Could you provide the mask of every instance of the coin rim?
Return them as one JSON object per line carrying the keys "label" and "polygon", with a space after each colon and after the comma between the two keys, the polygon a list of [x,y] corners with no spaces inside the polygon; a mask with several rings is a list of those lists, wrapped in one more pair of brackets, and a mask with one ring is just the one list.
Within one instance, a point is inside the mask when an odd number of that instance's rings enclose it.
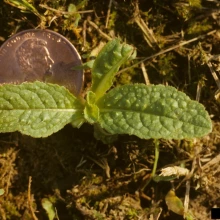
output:
{"label": "coin rim", "polygon": [[[3,48],[8,45],[6,44],[11,41],[9,40],[12,40],[12,38],[15,38],[28,32],[36,32],[40,33],[41,32],[50,33],[59,37],[67,43],[75,53],[76,57],[80,63],[81,64],[82,64],[82,60],[80,55],[79,53],[73,44],[65,37],[59,33],[56,32],[48,29],[28,29],[19,32],[11,36],[6,40],[5,41],[0,47],[0,53]],[[81,92],[83,87],[84,81],[84,77],[83,70],[77,70],[81,72],[82,78],[81,84],[78,90],[76,95],[78,96]]]}

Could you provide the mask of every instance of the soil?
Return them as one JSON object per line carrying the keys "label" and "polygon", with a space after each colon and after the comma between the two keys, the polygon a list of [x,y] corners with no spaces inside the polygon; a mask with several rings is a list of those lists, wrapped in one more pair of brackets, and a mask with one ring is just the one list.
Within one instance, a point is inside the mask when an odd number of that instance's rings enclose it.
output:
{"label": "soil", "polygon": [[[213,78],[213,71],[219,78],[220,62],[220,35],[219,31],[220,21],[220,5],[219,1],[180,0],[170,1],[166,0],[112,1],[112,6],[108,7],[110,1],[103,1],[99,0],[77,1],[30,0],[26,2],[17,0],[0,1],[0,44],[19,31],[34,28],[45,28],[56,31],[70,40],[78,50],[84,63],[96,55],[101,43],[106,43],[110,38],[119,37],[122,41],[135,46],[137,50],[137,59],[128,63],[124,68],[131,66],[136,62],[147,57],[155,56],[144,63],[144,67],[139,65],[131,68],[117,75],[114,86],[124,85],[130,83],[144,83],[147,75],[151,84],[163,84],[173,86],[204,105],[209,113],[213,123],[213,131],[203,138],[190,140],[159,140],[160,155],[157,167],[157,176],[163,168],[173,166],[183,166],[189,170],[189,175],[180,176],[168,181],[154,181],[151,176],[155,155],[155,140],[142,140],[134,136],[124,135],[119,135],[113,143],[105,144],[95,139],[93,126],[85,123],[79,130],[68,125],[58,132],[46,138],[34,138],[17,133],[0,133],[0,219],[4,220],[55,219],[63,220],[80,219],[148,219],[152,220],[163,219],[192,219],[205,220],[211,219],[211,209],[220,207],[220,159],[219,155],[220,147],[220,102],[218,88],[219,79]],[[166,195],[171,189],[175,189],[175,195],[171,199],[171,205],[177,207],[176,200],[189,199],[184,204],[185,210],[188,205],[188,212],[176,214],[167,203]],[[85,70],[85,81],[82,95],[88,90],[91,83],[91,70]],[[55,217],[51,217],[42,206],[47,202],[51,213],[55,213]],[[176,46],[195,38],[193,42],[180,47]],[[76,13],[64,14],[71,11],[74,7],[71,3],[76,5]],[[108,23],[106,28],[106,20],[108,16],[108,8],[110,10]],[[164,50],[168,48],[172,48],[168,53]],[[206,57],[213,59],[207,62]],[[212,70],[207,66],[211,64]],[[161,51],[161,55],[156,54]]]}

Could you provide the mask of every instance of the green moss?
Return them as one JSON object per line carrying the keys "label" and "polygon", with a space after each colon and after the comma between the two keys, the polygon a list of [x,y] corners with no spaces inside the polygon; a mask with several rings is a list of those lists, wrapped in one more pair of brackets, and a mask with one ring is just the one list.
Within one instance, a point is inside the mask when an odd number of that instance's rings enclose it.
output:
{"label": "green moss", "polygon": [[171,77],[175,74],[174,65],[173,65],[175,57],[171,51],[170,53],[164,54],[159,57],[158,66],[159,73],[164,76],[166,76],[170,78]]}
{"label": "green moss", "polygon": [[201,2],[201,0],[188,0],[190,5],[190,6],[198,8],[201,8],[202,7]]}
{"label": "green moss", "polygon": [[212,29],[212,25],[211,25],[209,20],[207,19],[206,19],[202,21],[192,21],[190,22],[188,27],[186,31],[188,33],[186,34],[198,35],[208,31]]}
{"label": "green moss", "polygon": [[2,205],[2,206],[5,211],[6,217],[7,215],[7,220],[13,219],[13,218],[17,217],[21,217],[21,215],[17,209],[16,205],[17,204],[6,200]]}

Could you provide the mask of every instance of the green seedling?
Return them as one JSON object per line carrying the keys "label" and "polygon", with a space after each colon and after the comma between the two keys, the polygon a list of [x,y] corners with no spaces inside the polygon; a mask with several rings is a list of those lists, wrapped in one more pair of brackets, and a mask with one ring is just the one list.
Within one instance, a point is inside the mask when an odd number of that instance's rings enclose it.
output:
{"label": "green seedling", "polygon": [[39,82],[23,83],[19,85],[5,84],[0,86],[0,132],[10,132],[19,131],[24,134],[37,138],[42,137],[46,137],[59,130],[69,123],[78,128],[85,122],[92,124],[112,135],[123,134],[135,135],[140,138],[145,139],[151,138],[156,139],[162,138],[169,139],[179,139],[201,137],[209,133],[212,128],[211,120],[203,105],[191,99],[183,93],[170,86],[156,85],[151,85],[147,86],[143,84],[125,85],[110,89],[113,84],[113,79],[122,64],[133,57],[134,49],[132,46],[125,44],[120,44],[119,40],[115,39],[106,44],[97,57],[92,68],[92,84],[91,88],[87,93],[86,98],[78,97],[72,94],[64,87],[54,84]]}
{"label": "green seedling", "polygon": [[[81,97],[77,97],[69,92],[65,87],[54,84],[39,82],[23,83],[19,85],[7,84],[0,85],[0,132],[10,132],[19,131],[24,134],[37,138],[46,137],[63,128],[66,124],[70,123],[75,127],[79,128],[82,124],[86,122],[94,125],[95,131],[95,137],[105,142],[108,142],[116,139],[118,134],[124,134],[135,135],[140,138],[145,139],[153,138],[155,145],[155,159],[153,168],[149,179],[141,190],[143,190],[152,179],[156,181],[169,181],[176,176],[164,177],[156,176],[157,163],[159,158],[159,138],[170,139],[179,139],[201,137],[209,133],[212,128],[212,124],[209,115],[202,104],[192,100],[183,93],[170,86],[156,85],[151,85],[147,86],[143,84],[125,85],[113,88],[113,80],[121,65],[134,57],[135,52],[132,46],[125,44],[120,44],[119,40],[115,39],[106,44],[97,57],[92,65],[92,85],[85,98]],[[171,191],[165,199],[169,209],[183,216],[183,206],[180,199]],[[51,220],[55,215],[54,206],[46,200],[42,204]]]}

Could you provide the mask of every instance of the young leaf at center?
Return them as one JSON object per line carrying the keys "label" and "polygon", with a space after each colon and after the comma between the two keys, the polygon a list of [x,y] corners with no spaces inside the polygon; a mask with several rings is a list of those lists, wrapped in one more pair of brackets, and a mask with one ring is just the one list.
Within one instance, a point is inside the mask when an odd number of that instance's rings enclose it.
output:
{"label": "young leaf at center", "polygon": [[96,94],[96,98],[97,100],[105,94],[108,89],[112,86],[113,80],[114,77],[121,65],[127,61],[132,55],[134,51],[134,47],[131,46],[126,44],[120,44],[119,40],[118,39],[114,39],[106,44],[97,57],[94,63],[92,70],[92,82],[91,91],[95,93]]}
{"label": "young leaf at center", "polygon": [[90,90],[87,94],[86,100],[87,100],[84,111],[84,116],[87,121],[92,124],[97,122],[99,117],[99,110],[96,104],[95,105],[96,99],[96,95],[91,91]]}
{"label": "young leaf at center", "polygon": [[146,139],[152,138],[156,139],[160,138],[171,139],[179,139],[201,137],[210,132],[212,128],[212,124],[208,114],[205,110],[203,105],[195,101],[193,101],[183,93],[170,86],[156,85],[147,86],[142,84],[136,84],[134,85],[126,85],[112,89],[111,91],[98,100],[97,105],[99,108],[99,122],[102,128],[112,134],[126,134],[135,135],[141,138]]}

